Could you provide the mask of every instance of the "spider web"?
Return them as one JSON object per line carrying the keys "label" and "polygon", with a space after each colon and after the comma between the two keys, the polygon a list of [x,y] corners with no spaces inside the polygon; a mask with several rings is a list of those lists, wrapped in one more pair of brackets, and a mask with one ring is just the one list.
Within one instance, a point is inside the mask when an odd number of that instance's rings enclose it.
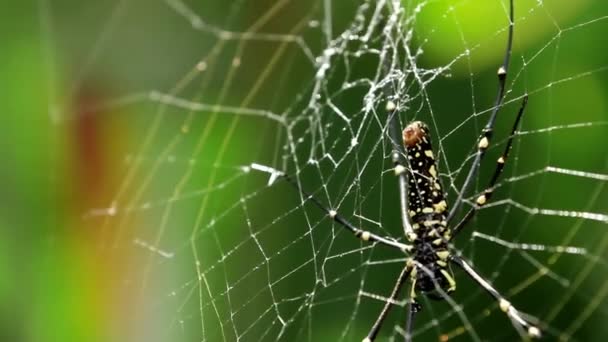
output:
{"label": "spider web", "polygon": [[[101,196],[85,208],[82,220],[98,231],[98,249],[121,268],[113,273],[111,284],[125,298],[120,307],[129,313],[129,338],[164,341],[361,340],[376,319],[405,260],[404,255],[356,239],[286,183],[265,171],[272,169],[290,174],[302,187],[360,227],[402,241],[397,186],[390,159],[387,104],[391,100],[399,109],[400,125],[416,119],[429,123],[441,177],[452,204],[471,164],[477,138],[490,113],[497,84],[495,73],[503,55],[508,29],[508,2],[499,0],[443,1],[241,1],[207,4],[182,0],[70,5],[71,13],[62,12],[62,5],[42,2],[43,30],[50,42],[50,54],[60,55],[66,48],[77,67],[64,94],[57,95],[52,104],[84,96],[82,90],[95,84],[97,99],[86,98],[87,112],[114,134],[107,154],[120,165]],[[525,93],[531,101],[516,137],[512,154],[495,196],[454,243],[456,250],[520,310],[536,318],[548,340],[603,340],[606,336],[608,282],[606,259],[608,244],[608,162],[605,145],[608,128],[605,103],[608,58],[593,42],[607,32],[608,8],[598,3],[561,4],[557,1],[515,1],[515,40],[505,102],[499,114],[493,143],[463,206],[469,208],[488,181]],[[435,302],[421,297],[422,310],[416,320],[413,340],[512,340],[520,335],[492,299],[461,272],[456,272],[458,288],[448,301]],[[407,300],[402,294],[380,333],[380,339],[403,340]],[[59,126],[76,120],[60,108],[51,112]],[[69,28],[83,24],[82,42],[70,42]]]}

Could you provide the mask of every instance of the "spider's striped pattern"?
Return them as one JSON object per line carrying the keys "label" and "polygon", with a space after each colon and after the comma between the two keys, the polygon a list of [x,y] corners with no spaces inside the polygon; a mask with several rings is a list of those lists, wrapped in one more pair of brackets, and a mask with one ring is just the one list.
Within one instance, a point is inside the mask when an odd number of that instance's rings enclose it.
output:
{"label": "spider's striped pattern", "polygon": [[490,145],[498,112],[503,105],[513,38],[513,0],[509,0],[509,26],[507,44],[503,63],[497,73],[499,86],[493,109],[488,120],[479,137],[473,162],[450,210],[442,187],[427,125],[419,121],[410,122],[401,132],[397,116],[401,113],[387,95],[386,108],[390,141],[393,149],[392,160],[399,187],[399,199],[403,230],[408,244],[361,229],[334,210],[327,207],[311,194],[304,190],[298,181],[286,174],[266,166],[253,164],[252,168],[272,174],[270,184],[278,177],[282,177],[302,194],[303,198],[309,200],[338,224],[362,240],[376,243],[398,250],[406,255],[406,262],[383,309],[363,341],[370,342],[375,340],[381,327],[407,280],[411,283],[408,300],[408,316],[405,329],[405,340],[410,342],[416,313],[422,309],[416,295],[421,294],[437,300],[443,300],[456,289],[456,283],[450,269],[450,264],[458,267],[498,302],[498,306],[509,318],[522,337],[540,337],[541,330],[519,311],[470,265],[455,252],[451,242],[470,221],[480,208],[491,200],[494,188],[504,169],[518,125],[526,107],[528,98],[526,94],[515,119],[503,153],[496,163],[495,169],[487,187],[477,198],[474,206],[465,213],[460,221],[453,225],[468,189],[477,174],[486,151]]}
{"label": "spider's striped pattern", "polygon": [[455,289],[455,283],[448,268],[450,230],[447,225],[447,204],[438,174],[428,127],[420,121],[416,121],[407,126],[403,131],[403,141],[411,171],[408,181],[408,198],[409,208],[408,215],[411,223],[412,231],[408,233],[408,239],[413,242],[413,260],[423,265],[427,270],[436,276],[432,280],[423,272],[411,276],[414,288],[437,298],[434,281],[438,283],[439,287],[451,292]]}

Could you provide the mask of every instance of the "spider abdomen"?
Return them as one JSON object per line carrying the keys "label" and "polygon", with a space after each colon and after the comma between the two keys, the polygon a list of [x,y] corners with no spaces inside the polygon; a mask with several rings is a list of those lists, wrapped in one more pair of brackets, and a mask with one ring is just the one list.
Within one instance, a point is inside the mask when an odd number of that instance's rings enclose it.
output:
{"label": "spider abdomen", "polygon": [[413,231],[410,237],[414,245],[414,253],[413,258],[419,269],[414,276],[416,283],[416,289],[436,299],[443,298],[435,292],[439,288],[451,293],[455,288],[455,284],[447,266],[449,256],[448,243],[451,237],[446,215],[448,206],[443,192],[437,169],[428,128],[425,124],[418,120],[409,124],[403,131],[403,140],[408,161],[411,171],[408,175],[408,209]]}
{"label": "spider abdomen", "polygon": [[438,175],[437,167],[427,126],[418,120],[409,124],[403,131],[403,140],[408,161],[411,171],[408,175],[408,213],[415,235],[414,241],[419,238],[427,241],[434,242],[439,248],[441,240],[449,241],[449,231],[447,226],[446,215],[448,207]]}

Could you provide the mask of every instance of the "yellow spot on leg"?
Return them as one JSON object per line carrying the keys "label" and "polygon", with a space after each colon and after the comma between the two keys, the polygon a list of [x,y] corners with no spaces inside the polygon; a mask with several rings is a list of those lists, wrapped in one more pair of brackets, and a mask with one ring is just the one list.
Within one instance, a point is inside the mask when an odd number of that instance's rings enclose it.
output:
{"label": "yellow spot on leg", "polygon": [[532,326],[528,328],[528,335],[533,338],[538,338],[541,336],[541,332],[540,331],[537,327],[533,326]]}
{"label": "yellow spot on leg", "polygon": [[505,67],[501,66],[497,71],[497,75],[500,77],[502,77],[506,76],[507,71],[506,71]]}
{"label": "yellow spot on leg", "polygon": [[480,206],[481,206],[485,204],[487,200],[487,199],[485,195],[481,195],[477,198],[476,203]]}
{"label": "yellow spot on leg", "polygon": [[394,169],[395,175],[399,176],[400,175],[404,172],[405,172],[406,168],[405,167],[401,165],[397,165]]}
{"label": "yellow spot on leg", "polygon": [[489,145],[489,141],[487,137],[483,137],[480,141],[478,145],[478,148],[481,149],[486,149]]}
{"label": "yellow spot on leg", "polygon": [[[416,298],[415,286],[416,288],[416,281],[415,274],[413,277],[410,295],[411,300]],[[415,270],[415,267],[412,273],[413,275]]]}
{"label": "yellow spot on leg", "polygon": [[361,239],[365,241],[369,241],[369,240],[371,237],[371,233],[367,231],[364,231],[361,235]]}
{"label": "yellow spot on leg", "polygon": [[501,298],[499,301],[499,306],[502,311],[506,313],[507,313],[510,308],[511,308],[511,304],[510,302],[506,300]]}
{"label": "yellow spot on leg", "polygon": [[441,272],[448,282],[450,286],[447,290],[448,292],[452,292],[455,291],[456,287],[456,283],[455,281],[450,275],[447,271],[442,269]]}

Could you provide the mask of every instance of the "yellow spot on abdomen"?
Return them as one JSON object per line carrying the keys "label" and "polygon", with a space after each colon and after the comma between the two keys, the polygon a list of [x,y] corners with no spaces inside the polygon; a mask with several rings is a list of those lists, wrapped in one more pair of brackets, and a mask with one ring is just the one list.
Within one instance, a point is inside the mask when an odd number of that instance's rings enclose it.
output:
{"label": "yellow spot on abdomen", "polygon": [[429,167],[429,172],[432,177],[435,178],[437,177],[437,173],[434,165],[431,165],[430,169]]}
{"label": "yellow spot on abdomen", "polygon": [[447,207],[447,204],[445,200],[443,200],[438,203],[433,205],[436,213],[441,213],[445,211]]}

